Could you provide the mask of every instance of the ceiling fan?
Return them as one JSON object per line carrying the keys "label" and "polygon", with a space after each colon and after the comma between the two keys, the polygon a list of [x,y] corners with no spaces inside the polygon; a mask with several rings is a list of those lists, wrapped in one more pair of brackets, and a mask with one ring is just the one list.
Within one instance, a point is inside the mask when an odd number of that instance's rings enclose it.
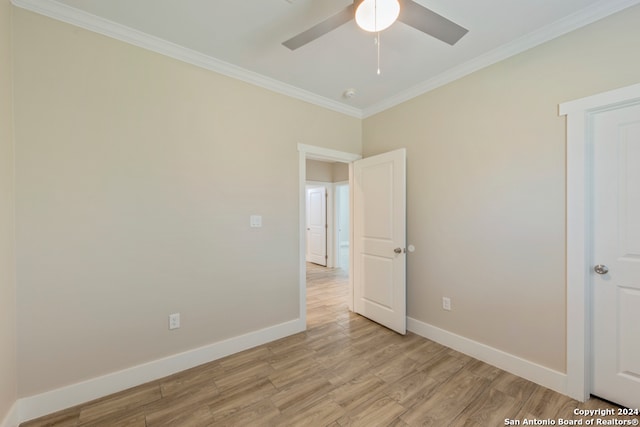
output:
{"label": "ceiling fan", "polygon": [[[396,19],[418,30],[449,44],[453,45],[466,34],[468,30],[412,0],[398,0],[400,9]],[[364,3],[371,3],[371,0],[354,0],[354,2],[339,12],[316,25],[284,42],[282,44],[291,50],[295,50],[305,45],[355,18],[358,8]]]}

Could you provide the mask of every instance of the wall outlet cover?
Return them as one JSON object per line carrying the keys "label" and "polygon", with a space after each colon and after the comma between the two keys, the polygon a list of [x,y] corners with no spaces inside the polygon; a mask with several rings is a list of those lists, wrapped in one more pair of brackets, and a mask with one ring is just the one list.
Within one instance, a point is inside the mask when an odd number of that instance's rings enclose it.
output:
{"label": "wall outlet cover", "polygon": [[169,316],[169,330],[177,329],[180,328],[180,313],[174,313],[170,315]]}

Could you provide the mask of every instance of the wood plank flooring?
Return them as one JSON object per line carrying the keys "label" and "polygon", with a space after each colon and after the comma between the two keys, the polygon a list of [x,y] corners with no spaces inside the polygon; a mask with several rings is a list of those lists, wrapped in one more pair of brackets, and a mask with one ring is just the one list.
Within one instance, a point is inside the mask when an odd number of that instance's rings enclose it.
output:
{"label": "wood plank flooring", "polygon": [[347,307],[348,277],[339,269],[328,269],[308,264],[308,330],[304,332],[91,402],[22,424],[23,427],[50,426],[329,426],[504,426],[505,420],[546,419],[589,420],[597,417],[574,416],[574,409],[608,409],[616,406],[596,399],[581,403],[411,333],[401,336],[364,318],[349,312]]}

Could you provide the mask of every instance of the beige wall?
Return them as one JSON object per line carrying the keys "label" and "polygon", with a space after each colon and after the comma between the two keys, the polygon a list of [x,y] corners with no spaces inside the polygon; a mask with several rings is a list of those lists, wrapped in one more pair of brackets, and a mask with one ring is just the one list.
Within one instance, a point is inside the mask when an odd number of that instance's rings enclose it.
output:
{"label": "beige wall", "polygon": [[[478,72],[365,120],[363,127],[363,151],[366,156],[401,147],[408,148],[408,241],[416,246],[417,251],[408,257],[408,315],[414,318],[559,371],[565,371],[565,122],[557,113],[558,103],[640,82],[640,6],[621,13]],[[441,309],[442,296],[451,296],[453,311],[447,313]]]}
{"label": "beige wall", "polygon": [[329,182],[333,182],[332,171],[332,163],[327,162],[306,159],[306,178],[308,181]]}
{"label": "beige wall", "polygon": [[337,162],[332,164],[332,182],[341,182],[349,180],[349,165],[346,163],[341,163]]}
{"label": "beige wall", "polygon": [[15,284],[14,197],[14,162],[11,106],[12,102],[11,81],[11,8],[9,0],[0,0],[0,380],[0,424],[16,400],[16,309]]}
{"label": "beige wall", "polygon": [[[361,121],[158,55],[81,29],[18,9],[15,13],[15,104],[17,223],[19,396],[27,396],[298,318],[299,306],[298,143],[361,153]],[[167,316],[174,311],[182,313],[182,329],[167,331]],[[250,214],[263,214],[263,229],[249,229]]]}
{"label": "beige wall", "polygon": [[308,181],[331,182],[337,182],[346,181],[349,179],[348,172],[348,163],[333,162],[335,163],[312,160],[306,160],[306,178]]}

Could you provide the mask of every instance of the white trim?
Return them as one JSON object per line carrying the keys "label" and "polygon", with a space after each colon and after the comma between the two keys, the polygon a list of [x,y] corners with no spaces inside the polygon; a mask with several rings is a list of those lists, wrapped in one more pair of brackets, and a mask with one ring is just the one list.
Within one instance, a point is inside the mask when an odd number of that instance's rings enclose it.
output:
{"label": "white trim", "polygon": [[18,427],[20,423],[20,401],[16,401],[12,406],[2,422],[0,422],[0,427]]}
{"label": "white trim", "polygon": [[624,87],[559,105],[559,114],[567,117],[567,261],[567,394],[575,399],[583,401],[589,398],[591,387],[590,382],[591,372],[590,349],[591,330],[590,326],[591,318],[590,300],[591,238],[590,198],[591,188],[590,172],[591,170],[588,152],[589,125],[592,114],[619,105],[640,102],[640,84]]}
{"label": "white trim", "polygon": [[306,326],[300,318],[291,321],[256,331],[157,360],[92,379],[19,400],[21,422],[36,418],[129,388],[155,380],[241,351],[279,339],[305,330]]}
{"label": "white trim", "polygon": [[585,126],[584,115],[578,115],[581,119],[572,116],[567,123],[567,170],[566,174],[567,186],[566,202],[567,228],[566,232],[567,282],[567,360],[568,394],[579,401],[584,401],[589,398],[588,371],[589,364],[588,358],[590,345],[589,340],[589,305],[587,288],[588,278],[587,274],[588,264],[588,257],[586,253],[587,243],[588,212],[587,205],[587,178],[585,132]]}
{"label": "white trim", "polygon": [[349,184],[350,188],[349,193],[349,228],[350,236],[349,240],[350,242],[349,253],[349,273],[348,271],[349,282],[348,307],[350,311],[354,312],[354,277],[352,272],[354,271],[354,259],[355,255],[353,250],[354,232],[354,200],[353,196],[354,170],[354,161],[349,164]]}
{"label": "white trim", "polygon": [[518,376],[563,394],[566,394],[566,375],[562,373],[486,345],[409,317],[407,321],[408,330],[421,336],[439,343]]}
{"label": "white trim", "polygon": [[632,6],[639,4],[640,0],[603,0],[578,12],[521,37],[486,53],[448,70],[428,80],[366,108],[362,112],[362,117],[367,118],[442,86],[530,49]]}
{"label": "white trim", "polygon": [[[340,252],[339,229],[339,214],[340,216],[339,208],[340,208],[337,195],[338,193],[338,187],[343,186],[347,186],[350,193],[351,189],[348,180],[344,181],[340,181],[332,183],[333,199],[333,207],[334,205],[333,214],[334,221],[333,238],[333,264],[335,267],[339,267],[339,256]],[[349,244],[351,245],[350,239]]]}
{"label": "white trim", "polygon": [[199,52],[97,16],[61,3],[51,0],[11,0],[13,5],[108,37],[200,67],[212,71],[306,102],[353,117],[362,118],[362,111],[356,108],[334,100],[327,98],[223,61]]}
{"label": "white trim", "polygon": [[309,145],[299,143],[297,147],[299,152],[303,152],[305,154],[305,158],[341,162],[349,163],[360,159],[363,157],[359,154],[349,153],[327,148]]}
{"label": "white trim", "polygon": [[357,118],[366,118],[390,108],[498,62],[632,6],[640,3],[640,0],[604,0],[484,54],[404,91],[362,110],[259,74],[165,40],[88,13],[53,0],[11,0],[12,5],[85,29],[212,71],[325,108]]}
{"label": "white trim", "polygon": [[306,236],[306,152],[301,148],[301,144],[298,144],[299,180],[299,318],[306,323]]}
{"label": "white trim", "polygon": [[568,115],[574,113],[582,114],[587,110],[599,109],[604,106],[606,107],[631,100],[631,99],[640,98],[640,83],[616,89],[602,93],[571,101],[563,103],[559,105],[559,115]]}

